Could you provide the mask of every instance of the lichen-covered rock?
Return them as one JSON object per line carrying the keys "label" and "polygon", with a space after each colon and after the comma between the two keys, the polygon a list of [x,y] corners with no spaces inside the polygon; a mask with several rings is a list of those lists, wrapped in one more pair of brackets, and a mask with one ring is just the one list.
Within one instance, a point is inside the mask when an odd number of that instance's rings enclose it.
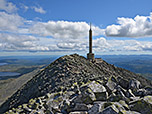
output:
{"label": "lichen-covered rock", "polygon": [[107,86],[111,91],[115,89],[113,88],[115,88],[117,84],[110,78],[109,79],[106,85],[107,85]]}
{"label": "lichen-covered rock", "polygon": [[[103,83],[98,83],[94,81],[89,81],[86,83],[77,84],[80,92],[76,93],[71,89],[67,91],[62,92],[62,90],[58,92],[52,93],[48,93],[44,96],[38,97],[39,98],[30,99],[28,103],[26,104],[20,105],[16,108],[14,108],[5,114],[10,113],[38,113],[42,113],[51,114],[49,113],[56,114],[69,114],[67,113],[76,114],[82,113],[95,114],[138,114],[140,113],[145,114],[149,113],[148,114],[152,113],[152,96],[145,96],[141,98],[133,94],[131,89],[127,90],[126,90],[119,85],[115,86],[115,87],[110,96],[108,96],[106,90],[102,84]],[[130,97],[126,97],[129,91]],[[96,86],[97,89],[93,90]],[[73,85],[77,85],[75,82]],[[92,85],[95,84],[94,86]]]}
{"label": "lichen-covered rock", "polygon": [[129,106],[128,105],[125,101],[121,100],[119,102],[125,109],[129,110]]}
{"label": "lichen-covered rock", "polygon": [[148,102],[151,106],[152,104],[152,96],[146,96],[142,99],[144,99],[144,101]]}
{"label": "lichen-covered rock", "polygon": [[97,93],[106,92],[106,88],[102,85],[99,83],[95,81],[93,81],[87,85],[93,92],[93,93]]}
{"label": "lichen-covered rock", "polygon": [[124,110],[119,113],[121,114],[141,114],[141,113],[134,111],[128,111]]}
{"label": "lichen-covered rock", "polygon": [[104,108],[104,106],[105,102],[95,102],[93,106],[88,110],[88,114],[96,114],[103,110]]}
{"label": "lichen-covered rock", "polygon": [[[108,96],[108,93],[106,92],[106,88],[102,85],[96,81],[93,81],[91,82],[87,84],[86,83],[84,87],[83,85],[80,89],[80,91],[84,92],[83,88],[84,89],[87,88],[90,93],[91,95],[92,93],[92,96],[93,100],[102,101],[106,100]],[[95,99],[94,97],[95,94]]]}
{"label": "lichen-covered rock", "polygon": [[82,103],[89,104],[93,103],[93,102],[95,98],[96,97],[91,97],[95,95],[88,93],[90,94],[86,93],[82,93],[84,94],[81,94],[76,97],[72,100],[72,102],[77,103]]}
{"label": "lichen-covered rock", "polygon": [[147,98],[144,99],[146,100],[142,99],[138,100],[131,103],[130,104],[129,106],[132,111],[136,111],[141,113],[144,114],[152,114],[152,103],[151,105],[148,101],[147,103]]}

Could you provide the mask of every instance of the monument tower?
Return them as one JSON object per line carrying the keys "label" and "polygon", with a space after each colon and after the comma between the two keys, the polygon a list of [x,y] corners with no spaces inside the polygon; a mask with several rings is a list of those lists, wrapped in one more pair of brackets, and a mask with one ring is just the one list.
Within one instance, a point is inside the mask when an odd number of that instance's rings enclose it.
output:
{"label": "monument tower", "polygon": [[87,55],[87,59],[92,60],[94,60],[94,54],[92,52],[92,36],[91,23],[90,24],[89,37],[89,53]]}

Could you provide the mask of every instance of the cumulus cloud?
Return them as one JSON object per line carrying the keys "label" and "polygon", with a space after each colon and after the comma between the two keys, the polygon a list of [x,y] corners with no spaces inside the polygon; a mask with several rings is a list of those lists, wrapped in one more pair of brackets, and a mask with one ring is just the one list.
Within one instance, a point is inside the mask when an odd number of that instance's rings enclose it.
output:
{"label": "cumulus cloud", "polygon": [[21,26],[23,23],[23,21],[24,19],[17,14],[9,14],[4,12],[0,12],[0,30],[3,31],[10,31],[10,30],[14,31],[18,29],[20,25]]}
{"label": "cumulus cloud", "polygon": [[43,14],[47,13],[46,12],[42,7],[38,7],[34,6],[31,8],[35,10],[33,11]]}
{"label": "cumulus cloud", "polygon": [[76,43],[65,42],[61,42],[56,44],[59,49],[59,50],[66,51],[87,51],[87,43],[78,42]]}
{"label": "cumulus cloud", "polygon": [[145,41],[129,40],[108,40],[102,37],[100,38],[94,39],[93,42],[93,50],[96,52],[112,52],[110,51],[115,52],[122,52],[122,54],[125,52],[143,52],[143,51],[145,52],[152,51],[152,42]]}
{"label": "cumulus cloud", "polygon": [[103,37],[99,37],[101,38],[98,38],[94,40],[93,39],[94,46],[95,48],[102,47],[109,47],[110,46],[107,42],[107,40]]}
{"label": "cumulus cloud", "polygon": [[5,0],[0,0],[0,10],[1,10],[5,11],[9,13],[16,12],[17,10],[17,9],[16,5],[12,4],[14,3],[8,2]]}
{"label": "cumulus cloud", "polygon": [[2,50],[21,50],[26,48],[30,46],[30,47],[34,46],[34,45],[33,41],[37,41],[37,39],[35,37],[31,36],[26,36],[22,35],[24,36],[10,34],[2,33],[0,33],[0,43],[4,45],[0,45],[3,47]]}
{"label": "cumulus cloud", "polygon": [[127,44],[123,46],[123,50],[130,51],[152,51],[152,42],[143,41],[139,41],[133,40],[134,41],[130,40],[124,43]]}
{"label": "cumulus cloud", "polygon": [[[54,51],[58,52],[60,51],[67,52],[69,51],[86,52],[84,53],[88,52],[88,43],[87,39],[82,41],[78,40],[74,41],[68,40],[60,40],[48,38],[38,37],[38,38],[33,36],[27,35],[16,35],[12,34],[0,33],[0,50],[7,51]],[[106,38],[102,37],[94,39],[93,40],[93,52],[97,53],[106,52],[119,52],[117,51],[124,53],[122,52],[134,51],[132,52],[152,51],[152,42],[143,41],[131,40],[107,40]]]}
{"label": "cumulus cloud", "polygon": [[[76,22],[60,21],[48,21],[47,23],[41,22],[40,22],[36,24],[32,27],[31,27],[29,31],[31,32],[29,33],[37,34],[41,36],[50,36],[54,38],[72,39],[80,39],[88,36],[89,25],[85,22]],[[94,36],[101,35],[103,34],[103,30],[97,27],[93,26],[92,28],[93,30],[93,34]]]}
{"label": "cumulus cloud", "polygon": [[59,49],[52,39],[44,38],[39,38],[29,35],[18,35],[14,34],[0,33],[0,50],[7,51],[55,51],[59,50]]}
{"label": "cumulus cloud", "polygon": [[126,18],[122,17],[117,19],[118,21],[117,20],[118,25],[112,24],[114,25],[107,26],[106,31],[105,29],[105,33],[107,36],[116,37],[139,37],[137,38],[144,37],[152,37],[152,13],[150,13],[150,16],[141,16],[137,15],[136,17],[132,19],[133,18]]}

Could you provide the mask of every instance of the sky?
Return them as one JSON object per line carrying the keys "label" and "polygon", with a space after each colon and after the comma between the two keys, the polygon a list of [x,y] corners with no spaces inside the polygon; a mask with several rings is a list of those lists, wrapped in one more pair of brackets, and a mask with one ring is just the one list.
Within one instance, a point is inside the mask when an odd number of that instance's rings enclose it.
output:
{"label": "sky", "polygon": [[93,39],[93,52],[97,55],[116,55],[123,54],[121,55],[144,54],[152,54],[152,6],[151,8],[152,0],[0,0],[0,56],[25,55],[32,55],[65,54],[71,54],[73,53],[84,54],[88,53],[88,38],[89,24],[92,23]]}

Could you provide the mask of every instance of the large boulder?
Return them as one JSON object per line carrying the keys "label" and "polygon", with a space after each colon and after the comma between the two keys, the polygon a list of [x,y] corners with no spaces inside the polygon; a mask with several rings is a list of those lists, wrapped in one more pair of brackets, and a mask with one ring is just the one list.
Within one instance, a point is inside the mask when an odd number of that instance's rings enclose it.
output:
{"label": "large boulder", "polygon": [[75,103],[82,103],[89,104],[94,103],[92,102],[96,100],[94,93],[88,88],[85,89],[87,90],[85,90],[80,94],[73,99],[72,102]]}
{"label": "large boulder", "polygon": [[106,88],[98,82],[97,81],[93,81],[87,85],[94,93],[105,92],[106,92]]}
{"label": "large boulder", "polygon": [[[106,88],[98,82],[97,81],[93,81],[91,82],[87,84],[86,83],[84,87],[83,85],[80,89],[80,90],[82,93],[83,95],[84,91],[88,90],[90,94],[93,99],[94,100],[99,101],[103,101],[107,100],[108,94],[106,91]],[[95,94],[95,99],[94,97]]]}

